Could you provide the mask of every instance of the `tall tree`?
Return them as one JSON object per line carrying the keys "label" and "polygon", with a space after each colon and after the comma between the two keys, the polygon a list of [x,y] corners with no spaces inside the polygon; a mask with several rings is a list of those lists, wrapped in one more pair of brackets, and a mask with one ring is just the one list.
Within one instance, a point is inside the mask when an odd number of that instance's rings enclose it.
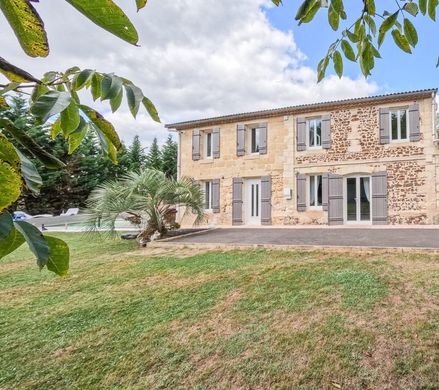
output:
{"label": "tall tree", "polygon": [[163,145],[161,153],[162,155],[162,161],[161,170],[165,173],[168,178],[177,178],[177,168],[178,148],[178,144],[173,140],[172,135],[169,135],[165,144]]}
{"label": "tall tree", "polygon": [[157,138],[154,138],[153,142],[147,155],[146,160],[146,167],[150,169],[154,169],[159,170],[162,168],[162,158],[160,149],[158,143]]}
{"label": "tall tree", "polygon": [[145,167],[146,161],[146,156],[143,149],[138,135],[135,135],[132,143],[127,152],[130,164],[130,169],[133,171],[138,172]]}

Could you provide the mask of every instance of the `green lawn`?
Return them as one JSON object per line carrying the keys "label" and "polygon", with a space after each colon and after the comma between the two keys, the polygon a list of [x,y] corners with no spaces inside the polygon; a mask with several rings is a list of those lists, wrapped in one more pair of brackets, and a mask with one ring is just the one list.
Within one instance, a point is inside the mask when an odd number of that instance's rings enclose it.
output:
{"label": "green lawn", "polygon": [[70,243],[72,250],[71,272],[67,278],[59,278],[46,271],[38,271],[28,251],[23,248],[0,262],[0,389],[265,389],[439,389],[439,256],[415,254],[353,253],[256,250],[200,253],[188,248],[167,252],[139,250],[133,242],[100,240],[97,235],[58,234]]}

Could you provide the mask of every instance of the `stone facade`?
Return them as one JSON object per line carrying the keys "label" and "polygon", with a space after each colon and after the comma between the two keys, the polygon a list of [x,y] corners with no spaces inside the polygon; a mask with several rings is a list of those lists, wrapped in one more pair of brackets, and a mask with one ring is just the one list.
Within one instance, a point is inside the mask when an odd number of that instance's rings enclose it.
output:
{"label": "stone facade", "polygon": [[[388,224],[439,224],[439,155],[435,140],[434,123],[435,110],[433,90],[416,94],[412,93],[392,95],[387,98],[349,101],[305,107],[292,107],[289,115],[278,115],[261,113],[259,118],[249,120],[244,117],[239,118],[239,122],[228,119],[213,119],[205,126],[180,128],[176,125],[180,140],[179,176],[188,176],[200,181],[215,179],[220,179],[220,213],[207,213],[207,223],[211,225],[232,225],[232,183],[235,176],[247,179],[270,175],[272,179],[272,225],[318,224],[328,224],[328,211],[308,209],[303,212],[297,211],[296,196],[296,174],[317,175],[329,172],[343,176],[358,175],[369,175],[382,171],[387,171]],[[416,103],[419,108],[421,138],[417,142],[401,141],[381,145],[379,137],[379,108],[405,107]],[[296,117],[319,116],[330,114],[331,147],[327,149],[296,151]],[[238,124],[250,125],[262,122],[267,123],[267,153],[237,156],[236,133]],[[220,126],[220,157],[216,159],[203,159],[192,161],[192,130],[208,130]],[[181,219],[184,224],[191,224],[191,215]]]}

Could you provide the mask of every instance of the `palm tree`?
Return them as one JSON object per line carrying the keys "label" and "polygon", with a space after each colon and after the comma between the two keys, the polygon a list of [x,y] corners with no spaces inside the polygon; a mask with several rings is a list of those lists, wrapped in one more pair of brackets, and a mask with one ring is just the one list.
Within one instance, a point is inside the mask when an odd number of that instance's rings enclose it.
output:
{"label": "palm tree", "polygon": [[204,195],[200,187],[189,178],[174,179],[166,177],[163,172],[153,169],[146,169],[139,172],[131,172],[120,180],[113,180],[98,186],[91,194],[87,202],[89,211],[92,216],[91,221],[93,227],[105,226],[114,232],[116,219],[123,213],[131,216],[130,220],[135,220],[141,228],[140,238],[144,240],[149,238],[157,230],[161,236],[167,232],[166,220],[168,216],[177,205],[185,206],[186,212],[192,211],[196,216],[196,224],[204,220]]}

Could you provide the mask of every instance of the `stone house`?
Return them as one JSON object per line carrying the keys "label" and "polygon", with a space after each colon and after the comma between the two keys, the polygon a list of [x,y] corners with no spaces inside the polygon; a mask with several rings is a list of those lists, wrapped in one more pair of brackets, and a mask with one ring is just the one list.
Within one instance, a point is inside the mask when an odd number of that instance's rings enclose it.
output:
{"label": "stone house", "polygon": [[[212,225],[225,225],[366,224],[439,224],[439,155],[437,146],[435,89],[424,90],[304,105],[169,124],[167,128],[179,133],[179,175],[191,177],[201,185],[205,193],[207,224]],[[190,223],[190,217],[185,217],[183,224]]]}

